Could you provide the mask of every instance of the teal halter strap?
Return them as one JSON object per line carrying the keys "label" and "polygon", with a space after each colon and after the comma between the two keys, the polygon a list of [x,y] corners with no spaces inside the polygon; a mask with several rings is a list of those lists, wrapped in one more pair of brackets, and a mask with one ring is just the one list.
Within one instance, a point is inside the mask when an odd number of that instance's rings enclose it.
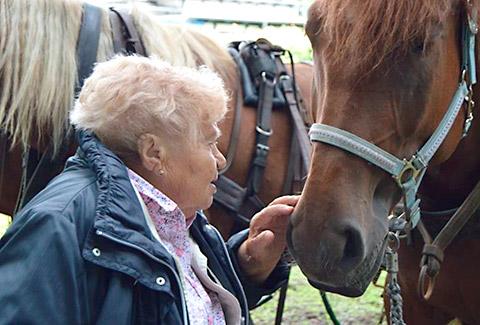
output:
{"label": "teal halter strap", "polygon": [[407,227],[412,230],[420,219],[420,201],[417,197],[417,191],[428,164],[445,139],[451,128],[464,102],[467,102],[467,117],[464,128],[464,135],[468,132],[473,116],[471,110],[473,106],[472,93],[472,85],[476,83],[475,48],[475,36],[477,32],[477,23],[468,16],[463,29],[463,47],[461,80],[447,111],[435,131],[425,144],[409,159],[400,159],[375,145],[347,131],[331,126],[319,123],[312,124],[310,131],[310,141],[325,143],[342,149],[358,156],[377,166],[391,174],[402,191],[403,201],[403,216],[407,222]]}

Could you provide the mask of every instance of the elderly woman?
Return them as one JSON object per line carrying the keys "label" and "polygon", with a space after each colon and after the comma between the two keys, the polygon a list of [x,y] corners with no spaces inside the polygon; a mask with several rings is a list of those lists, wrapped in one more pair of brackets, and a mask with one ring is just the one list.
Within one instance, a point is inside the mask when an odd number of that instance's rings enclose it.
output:
{"label": "elderly woman", "polygon": [[24,208],[0,242],[0,324],[235,324],[248,323],[248,307],[254,306],[262,295],[270,293],[281,285],[286,278],[285,265],[277,264],[285,245],[285,230],[288,218],[296,202],[296,197],[279,198],[255,216],[248,232],[238,234],[226,244],[200,211],[212,205],[218,171],[226,162],[216,145],[220,133],[216,125],[226,112],[226,93],[219,77],[204,67],[198,70],[176,67],[155,59],[135,57],[117,57],[108,62],[98,64],[83,88],[70,119],[77,129],[79,148],[76,155],[69,160],[64,171]]}

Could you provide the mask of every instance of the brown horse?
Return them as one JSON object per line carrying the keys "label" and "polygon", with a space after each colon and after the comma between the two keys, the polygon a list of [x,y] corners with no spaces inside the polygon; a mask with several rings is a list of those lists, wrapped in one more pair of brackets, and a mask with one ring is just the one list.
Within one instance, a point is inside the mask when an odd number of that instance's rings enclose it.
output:
{"label": "brown horse", "polygon": [[[306,31],[313,46],[316,90],[313,100],[314,118],[316,122],[347,131],[379,147],[397,157],[410,159],[434,132],[448,108],[462,77],[462,27],[467,16],[476,19],[477,3],[457,0],[413,0],[391,1],[318,0],[311,5]],[[388,229],[387,217],[401,197],[401,191],[390,175],[375,165],[334,145],[315,141],[309,175],[300,201],[291,219],[288,238],[290,250],[304,273],[315,287],[350,296],[361,295],[381,265]],[[402,290],[405,320],[407,324],[445,324],[455,317],[468,324],[480,324],[480,282],[477,278],[480,258],[480,243],[477,232],[470,231],[478,222],[473,219],[462,234],[447,249],[433,294],[427,302],[420,300],[416,293],[420,258],[423,242],[415,231],[411,234],[411,246],[404,241],[399,252],[399,280]],[[480,178],[480,123],[475,120],[467,136],[462,138],[465,121],[465,111],[460,111],[448,135],[431,161],[419,189],[423,222],[431,232],[448,218],[448,211],[460,205]],[[446,216],[435,217],[423,211],[439,211]],[[480,89],[474,85],[473,92],[477,102]]]}
{"label": "brown horse", "polygon": [[[22,152],[24,147],[31,146],[42,152],[49,143],[53,143],[56,151],[62,144],[68,128],[68,111],[73,104],[75,82],[77,78],[75,53],[82,13],[82,1],[49,0],[40,2],[0,0],[0,15],[2,19],[0,26],[0,82],[2,89],[0,100],[0,141],[7,141],[8,152],[0,152],[0,213],[12,215],[17,199],[22,171]],[[196,66],[207,65],[220,74],[231,94],[230,110],[221,126],[223,135],[218,146],[226,153],[230,139],[236,100],[240,93],[236,66],[228,51],[208,37],[184,26],[164,25],[140,7],[134,7],[131,12],[133,20],[148,55],[154,55],[178,65]],[[288,110],[274,110],[272,118],[273,135],[269,143],[271,148],[260,198],[267,203],[280,194],[287,165],[290,145],[291,127]],[[226,175],[241,185],[245,180],[254,148],[256,110],[249,107],[243,107],[241,113],[241,126],[238,149],[231,167]],[[105,60],[113,55],[112,33],[107,10],[103,10],[103,19],[97,61]],[[221,208],[215,207],[207,214],[226,238],[231,234],[232,218]],[[309,96],[313,74],[313,66],[300,63],[297,67],[297,78],[303,94]],[[74,150],[73,144],[70,153]]]}

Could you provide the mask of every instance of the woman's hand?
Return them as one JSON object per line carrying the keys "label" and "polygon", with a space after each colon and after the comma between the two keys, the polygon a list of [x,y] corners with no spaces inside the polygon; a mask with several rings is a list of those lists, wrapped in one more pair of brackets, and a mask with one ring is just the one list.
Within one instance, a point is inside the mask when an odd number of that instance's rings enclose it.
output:
{"label": "woman's hand", "polygon": [[271,202],[268,206],[256,214],[251,220],[249,230],[249,235],[246,241],[239,246],[238,255],[239,264],[245,275],[255,282],[260,283],[264,282],[277,264],[286,246],[286,233],[289,217],[298,201],[300,196],[286,196],[280,197]]}

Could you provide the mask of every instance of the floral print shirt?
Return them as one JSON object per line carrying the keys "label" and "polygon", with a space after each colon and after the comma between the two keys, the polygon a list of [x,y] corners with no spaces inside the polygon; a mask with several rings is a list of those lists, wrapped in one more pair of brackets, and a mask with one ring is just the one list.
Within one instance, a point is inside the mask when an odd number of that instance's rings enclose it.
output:
{"label": "floral print shirt", "polygon": [[140,176],[130,169],[128,171],[130,180],[138,191],[144,203],[160,239],[162,243],[166,248],[176,259],[179,268],[187,306],[190,323],[195,324],[210,325],[225,324],[225,318],[219,298],[216,292],[206,289],[197,276],[192,267],[192,244],[190,241],[188,228],[194,220],[189,220],[188,225],[185,216],[176,203],[169,198]]}

